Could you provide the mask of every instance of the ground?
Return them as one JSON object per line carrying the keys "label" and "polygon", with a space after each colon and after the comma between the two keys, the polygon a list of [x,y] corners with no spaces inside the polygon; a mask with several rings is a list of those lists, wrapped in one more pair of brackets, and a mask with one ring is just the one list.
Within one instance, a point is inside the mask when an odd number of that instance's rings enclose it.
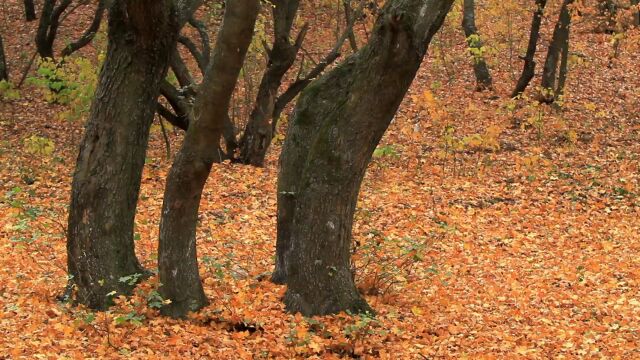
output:
{"label": "ground", "polygon": [[[530,99],[512,101],[507,98],[522,63],[516,59],[526,40],[529,13],[521,9],[507,27],[481,18],[487,39],[499,39],[514,30],[515,56],[503,40],[488,41],[495,88],[492,92],[476,93],[457,18],[451,19],[432,45],[429,56],[374,157],[362,188],[354,229],[355,271],[360,289],[377,313],[376,317],[342,315],[308,318],[286,313],[280,300],[286,288],[266,281],[273,266],[276,203],[275,188],[280,138],[269,154],[265,169],[225,163],[214,166],[203,197],[198,235],[198,250],[205,290],[211,304],[187,321],[170,320],[157,315],[156,278],[143,282],[132,299],[123,299],[108,313],[96,313],[56,301],[66,285],[65,229],[71,177],[83,126],[82,120],[70,121],[59,116],[64,107],[47,102],[35,85],[25,85],[16,99],[0,101],[0,358],[248,358],[349,358],[416,359],[447,358],[640,358],[640,114],[640,31],[629,29],[613,59],[612,35],[594,32],[588,19],[580,19],[572,30],[572,67],[562,108],[538,106]],[[158,225],[164,182],[170,165],[161,131],[154,126],[136,220],[136,251],[146,268],[156,268]],[[28,57],[19,58],[20,43],[10,40],[6,25],[3,32],[11,63],[22,66]],[[10,2],[10,22],[21,24],[17,2]],[[170,131],[174,154],[182,134]],[[545,45],[555,16],[545,20]],[[12,69],[12,78],[20,76],[18,65]],[[539,65],[543,60],[545,46],[540,46]],[[17,32],[28,38],[30,27]],[[487,11],[506,11],[487,5]]]}

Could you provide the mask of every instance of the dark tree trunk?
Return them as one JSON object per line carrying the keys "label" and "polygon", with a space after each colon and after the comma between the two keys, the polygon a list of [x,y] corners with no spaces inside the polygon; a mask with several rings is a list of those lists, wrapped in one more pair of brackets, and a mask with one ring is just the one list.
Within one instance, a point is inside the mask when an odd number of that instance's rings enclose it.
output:
{"label": "dark tree trunk", "polygon": [[106,0],[100,0],[97,5],[96,11],[92,22],[89,27],[78,40],[69,44],[62,50],[61,55],[63,58],[68,56],[90,43],[99,29],[102,20],[106,5]]}
{"label": "dark tree trunk", "polygon": [[61,4],[56,7],[56,0],[45,0],[43,6],[39,24],[36,35],[36,44],[38,53],[41,58],[54,58],[53,46],[60,23],[60,19],[65,10],[70,6],[73,0],[62,0]]}
{"label": "dark tree trunk", "polygon": [[1,33],[0,36],[0,81],[4,80],[8,81],[9,80],[8,71],[4,49],[2,37]]}
{"label": "dark tree trunk", "polygon": [[172,301],[162,309],[163,314],[175,317],[184,317],[191,311],[195,311],[206,305],[207,301],[201,283],[198,268],[196,248],[196,230],[200,197],[213,163],[221,161],[221,155],[215,151],[219,146],[231,97],[249,45],[252,39],[254,26],[260,6],[259,0],[229,0],[226,5],[223,23],[217,41],[210,67],[207,71],[196,100],[193,118],[189,125],[183,145],[176,157],[167,179],[160,228],[159,251],[159,275],[161,284],[160,292],[163,297]]}
{"label": "dark tree trunk", "polygon": [[292,25],[298,10],[299,0],[281,0],[276,2],[273,8],[274,28],[274,42],[272,48],[269,52],[269,58],[268,65],[260,84],[255,106],[248,121],[241,143],[241,149],[240,162],[256,166],[263,166],[264,158],[273,136],[271,123],[278,90],[284,76],[294,63],[299,49],[303,41],[305,30],[302,30],[295,43],[291,43],[290,36]]}
{"label": "dark tree trunk", "polygon": [[179,28],[172,2],[168,0],[114,0],[109,12],[108,50],[82,141],[73,180],[68,225],[68,271],[77,290],[77,301],[93,309],[104,309],[111,304],[110,293],[125,294],[129,293],[135,280],[121,281],[122,277],[144,273],[135,255],[133,233],[135,212],[150,127],[154,114],[161,81],[166,75],[171,50],[174,46]]}
{"label": "dark tree trunk", "polygon": [[[553,103],[564,90],[560,86],[564,86],[567,71],[570,27],[571,15],[568,7],[574,0],[564,0],[560,12],[559,18],[555,26],[553,36],[548,51],[543,71],[541,84],[542,92],[540,95],[540,100],[545,103]],[[557,66],[560,62],[560,67]]]}
{"label": "dark tree trunk", "polygon": [[482,54],[482,48],[483,44],[476,27],[475,20],[475,5],[474,0],[464,0],[464,11],[462,24],[467,42],[473,56],[473,64],[476,81],[476,90],[481,91],[492,88],[492,79],[488,67]]}
{"label": "dark tree trunk", "polygon": [[534,11],[527,50],[524,58],[524,66],[520,77],[510,97],[516,97],[523,93],[529,84],[535,73],[536,62],[535,61],[535,57],[543,13],[547,0],[536,0],[536,10]]}
{"label": "dark tree trunk", "polygon": [[305,89],[298,102],[283,149],[278,187],[278,212],[277,277],[285,278],[288,288],[284,300],[288,311],[302,313],[306,316],[334,313],[342,311],[362,312],[372,310],[356,289],[350,264],[351,233],[354,213],[360,185],[373,152],[393,117],[420,66],[430,40],[440,27],[453,1],[449,0],[396,0],[387,2],[380,15],[367,45]]}
{"label": "dark tree trunk", "polygon": [[26,21],[32,21],[36,19],[35,7],[34,2],[33,0],[24,0],[25,15]]}
{"label": "dark tree trunk", "polygon": [[631,5],[636,7],[633,13],[633,25],[638,26],[640,26],[640,0],[631,0]]}

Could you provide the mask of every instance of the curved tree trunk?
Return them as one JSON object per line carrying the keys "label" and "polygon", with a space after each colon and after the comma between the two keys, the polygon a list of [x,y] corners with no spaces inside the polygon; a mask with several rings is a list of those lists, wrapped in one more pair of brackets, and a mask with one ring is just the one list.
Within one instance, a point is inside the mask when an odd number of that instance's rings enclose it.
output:
{"label": "curved tree trunk", "polygon": [[[171,0],[115,0],[110,9],[107,53],[81,145],[73,180],[68,223],[68,270],[77,289],[77,301],[93,309],[104,309],[111,304],[111,293],[128,294],[135,280],[143,274],[143,270],[135,255],[133,233],[135,212],[150,127],[154,114],[161,81],[166,75],[170,54],[177,35],[178,25]],[[120,278],[134,275],[126,282]]]}
{"label": "curved tree trunk", "polygon": [[212,61],[197,95],[193,119],[190,121],[183,145],[176,157],[167,179],[160,227],[159,258],[160,295],[172,302],[161,309],[162,313],[174,317],[184,317],[191,311],[195,311],[206,305],[207,301],[201,283],[198,268],[196,248],[196,228],[201,194],[213,163],[221,161],[221,155],[215,151],[219,146],[231,97],[247,51],[253,35],[253,30],[260,6],[259,0],[229,0],[226,5],[223,23],[219,33]]}
{"label": "curved tree trunk", "polygon": [[482,48],[483,44],[476,27],[475,20],[475,5],[474,0],[464,0],[464,11],[462,24],[467,42],[473,57],[473,64],[476,81],[476,90],[481,91],[492,88],[492,79],[487,65],[482,53]]}
{"label": "curved tree trunk", "polygon": [[83,33],[79,39],[74,42],[70,43],[62,50],[61,55],[63,58],[69,56],[74,52],[82,48],[90,43],[99,29],[103,16],[106,6],[106,0],[100,0],[97,5],[96,11],[94,15],[92,22],[87,30]]}
{"label": "curved tree trunk", "polygon": [[571,15],[568,7],[574,0],[564,0],[560,12],[559,18],[555,26],[553,36],[548,51],[543,71],[541,84],[542,92],[540,95],[540,101],[547,103],[553,103],[563,91],[564,84],[566,79],[567,72],[570,27]]}
{"label": "curved tree trunk", "polygon": [[243,136],[240,143],[241,150],[240,159],[241,163],[257,166],[263,166],[264,158],[273,136],[271,123],[273,112],[278,90],[284,76],[293,64],[303,40],[306,29],[302,30],[295,43],[291,44],[290,37],[291,30],[298,8],[299,0],[281,0],[276,2],[273,8],[274,28],[274,41],[273,46],[269,53],[268,65],[260,83],[255,106],[250,116]]}
{"label": "curved tree trunk", "polygon": [[295,111],[281,157],[281,171],[278,184],[278,251],[279,264],[287,269],[285,276],[288,287],[284,300],[288,311],[302,313],[307,316],[334,313],[342,311],[362,312],[372,310],[356,289],[350,267],[350,253],[352,222],[361,182],[373,152],[397,110],[419,67],[432,37],[440,27],[453,1],[449,0],[396,0],[388,1],[377,21],[369,43],[334,69],[310,85],[302,94]]}
{"label": "curved tree trunk", "polygon": [[41,58],[49,58],[54,59],[53,47],[54,43],[60,23],[60,19],[65,10],[71,5],[72,0],[62,0],[61,4],[56,7],[56,0],[45,0],[43,6],[39,24],[36,35],[36,44],[38,53]]}
{"label": "curved tree trunk", "polygon": [[530,31],[530,35],[527,50],[524,58],[524,66],[520,77],[511,95],[512,98],[518,96],[524,92],[535,74],[535,68],[536,66],[535,57],[541,24],[545,6],[546,6],[547,0],[536,0],[536,9],[534,12]]}

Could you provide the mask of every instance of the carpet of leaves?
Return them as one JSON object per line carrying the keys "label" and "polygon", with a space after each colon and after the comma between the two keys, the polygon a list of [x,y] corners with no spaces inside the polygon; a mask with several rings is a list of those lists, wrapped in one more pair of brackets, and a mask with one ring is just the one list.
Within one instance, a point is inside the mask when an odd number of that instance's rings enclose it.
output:
{"label": "carpet of leaves", "polygon": [[[210,305],[186,321],[162,318],[153,306],[157,277],[143,282],[130,299],[120,298],[113,309],[99,314],[56,301],[66,284],[65,228],[71,176],[83,124],[59,119],[60,106],[47,103],[36,89],[23,88],[19,99],[0,102],[0,358],[350,358],[413,359],[450,358],[640,358],[640,180],[640,31],[630,29],[616,59],[611,59],[611,35],[594,33],[586,22],[576,24],[573,47],[584,60],[572,68],[562,109],[538,107],[528,100],[508,101],[513,69],[507,66],[508,51],[499,51],[492,66],[496,91],[475,94],[469,62],[455,19],[444,28],[374,158],[362,188],[354,227],[355,267],[358,285],[378,313],[376,317],[341,315],[310,318],[286,313],[280,300],[286,288],[265,280],[273,265],[275,230],[275,189],[279,143],[271,150],[266,167],[259,169],[226,163],[214,166],[202,199],[198,243],[201,272]],[[156,268],[158,225],[164,182],[171,162],[166,159],[162,133],[154,128],[144,173],[135,231],[137,255],[148,269]],[[28,145],[33,135],[53,141],[53,152]],[[9,56],[18,56],[19,45],[6,40]],[[499,31],[485,22],[487,38],[499,38]],[[173,150],[179,146],[181,134],[172,133]],[[526,34],[527,19],[523,17],[521,34]]]}

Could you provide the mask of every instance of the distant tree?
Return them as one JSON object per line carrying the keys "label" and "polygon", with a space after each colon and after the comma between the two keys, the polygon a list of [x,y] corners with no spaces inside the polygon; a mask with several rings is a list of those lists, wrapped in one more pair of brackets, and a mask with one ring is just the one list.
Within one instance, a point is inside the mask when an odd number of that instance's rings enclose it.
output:
{"label": "distant tree", "polygon": [[[57,5],[57,0],[45,0],[43,4],[35,40],[38,54],[42,58],[48,58],[55,59],[54,49],[54,45],[61,22],[71,13],[85,3],[81,2],[71,7],[73,0],[63,0]],[[90,43],[99,29],[100,25],[106,6],[106,0],[98,0],[93,19],[88,29],[82,34],[78,40],[71,42],[65,46],[61,52],[61,57],[66,57]]]}
{"label": "distant tree", "polygon": [[2,37],[1,33],[0,36],[0,81],[4,80],[8,81],[9,79],[7,66],[4,48]]}
{"label": "distant tree", "polygon": [[353,217],[361,183],[372,154],[398,108],[417,72],[433,36],[441,26],[454,0],[389,0],[383,7],[367,44],[332,70],[310,84],[302,93],[295,109],[282,153],[278,183],[278,224],[277,257],[273,280],[286,283],[288,287],[284,300],[288,311],[301,313],[307,316],[334,313],[342,311],[362,312],[372,310],[356,289],[350,265],[350,257]]}
{"label": "distant tree", "polygon": [[268,64],[259,86],[257,98],[240,143],[241,151],[241,162],[258,166],[262,166],[266,152],[273,136],[273,130],[271,122],[279,88],[285,75],[293,65],[305,36],[307,29],[306,25],[292,43],[291,38],[291,32],[298,9],[299,0],[276,0],[272,9],[274,22],[274,41],[272,47],[268,51]]}
{"label": "distant tree", "polygon": [[482,52],[483,43],[478,32],[475,21],[475,4],[474,0],[464,0],[462,26],[464,30],[468,45],[473,56],[473,66],[476,79],[476,90],[480,91],[492,88],[492,79],[487,65]]}
{"label": "distant tree", "polygon": [[640,26],[640,0],[631,0],[631,5],[634,6],[635,6],[635,10],[633,12],[633,25],[638,26]]}
{"label": "distant tree", "polygon": [[[293,27],[299,5],[299,0],[272,0],[270,6],[273,17],[273,42],[270,47],[264,44],[268,64],[262,75],[255,102],[239,139],[235,135],[239,131],[229,117],[225,117],[223,136],[227,148],[223,151],[220,146],[215,146],[225,159],[230,159],[235,162],[257,166],[262,166],[268,149],[271,144],[278,120],[284,110],[309,83],[316,78],[341,55],[342,46],[349,37],[356,21],[361,18],[363,2],[358,10],[352,10],[347,20],[346,28],[329,52],[308,71],[304,71],[302,63],[295,78],[286,89],[280,92],[280,88],[284,77],[293,66],[308,29],[306,24],[299,29],[297,35],[292,36]],[[194,89],[199,88],[180,54],[176,52],[172,60],[171,67],[179,83],[179,89],[164,81],[161,92],[170,107],[158,103],[158,113],[173,125],[185,131],[189,125],[189,115],[196,93]],[[191,39],[181,36],[178,41],[186,47],[197,63],[202,75],[206,77],[206,55],[209,51],[208,40],[201,36],[201,52]],[[195,26],[201,35],[207,33],[203,24]]]}
{"label": "distant tree", "polygon": [[573,3],[573,0],[564,0],[561,7],[559,18],[555,26],[553,36],[549,46],[542,76],[540,100],[546,103],[551,103],[558,99],[563,93],[568,71],[569,39],[571,20],[571,15],[569,5]]}
{"label": "distant tree", "polygon": [[53,47],[59,26],[61,17],[65,11],[71,4],[73,0],[64,0],[56,7],[56,0],[45,0],[43,4],[39,23],[36,35],[36,44],[38,53],[41,58],[54,58]]}
{"label": "distant tree", "polygon": [[25,17],[26,21],[32,21],[36,19],[35,7],[34,2],[33,0],[24,0]]}
{"label": "distant tree", "polygon": [[213,163],[221,161],[223,155],[215,151],[220,142],[231,98],[249,46],[252,40],[255,22],[260,8],[260,0],[227,0],[224,18],[218,37],[211,63],[199,91],[182,147],[178,153],[167,178],[160,228],[159,251],[159,259],[160,295],[172,302],[161,309],[164,314],[174,317],[182,317],[205,306],[207,302],[199,276],[196,249],[196,229],[199,205],[203,189]]}
{"label": "distant tree", "polygon": [[[94,309],[104,309],[111,304],[111,293],[128,294],[138,279],[146,274],[135,255],[133,230],[135,214],[150,127],[154,116],[161,83],[166,75],[172,50],[175,46],[179,30],[199,4],[198,0],[183,0],[175,7],[173,0],[112,0],[109,9],[108,48],[95,96],[92,104],[73,177],[68,224],[67,250],[70,281],[68,290],[77,289],[76,301]],[[120,280],[129,277],[129,281]]]}
{"label": "distant tree", "polygon": [[525,91],[535,74],[535,69],[536,65],[535,58],[542,20],[547,0],[535,0],[536,7],[534,11],[526,54],[522,59],[524,60],[524,64],[522,72],[514,89],[512,92],[511,97],[516,97]]}

